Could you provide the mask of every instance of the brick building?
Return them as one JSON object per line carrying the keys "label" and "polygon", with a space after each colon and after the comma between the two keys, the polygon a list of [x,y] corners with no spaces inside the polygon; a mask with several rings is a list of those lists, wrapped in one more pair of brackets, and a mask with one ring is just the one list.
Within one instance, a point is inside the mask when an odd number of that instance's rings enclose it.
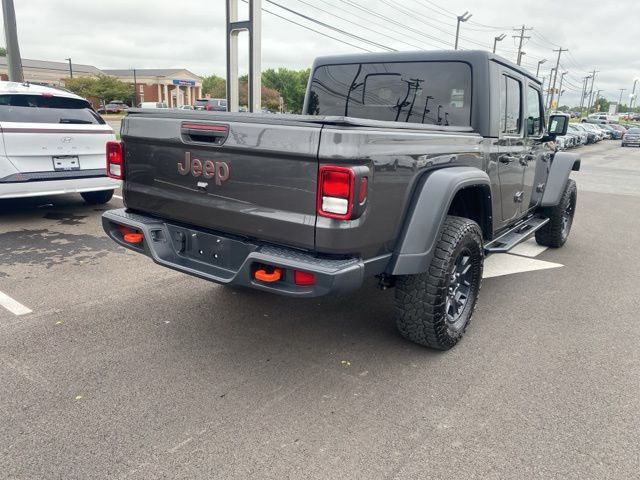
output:
{"label": "brick building", "polygon": [[[183,105],[193,105],[196,99],[202,97],[202,78],[185,69],[136,69],[135,74],[137,103],[148,102],[166,102],[169,107],[175,107]],[[102,70],[105,74],[113,76],[124,82],[134,85],[134,74],[132,69],[121,70]]]}
{"label": "brick building", "polygon": [[[136,69],[135,81],[136,85],[136,103],[147,102],[166,102],[168,106],[173,107],[187,104],[193,105],[196,99],[202,97],[202,78],[185,69]],[[65,80],[70,77],[71,71],[74,77],[95,77],[102,74],[113,76],[124,82],[134,85],[134,73],[132,69],[102,70],[90,65],[72,63],[70,68],[69,62],[58,62],[26,59],[22,59],[24,79],[29,82],[46,84],[56,86],[64,86]],[[0,80],[7,80],[8,67],[7,66],[6,57],[0,57]]]}

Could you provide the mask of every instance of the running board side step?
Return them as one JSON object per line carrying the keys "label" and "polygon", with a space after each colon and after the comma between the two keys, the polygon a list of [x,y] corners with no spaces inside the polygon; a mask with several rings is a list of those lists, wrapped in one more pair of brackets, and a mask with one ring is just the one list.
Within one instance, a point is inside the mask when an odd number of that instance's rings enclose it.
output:
{"label": "running board side step", "polygon": [[538,230],[544,226],[549,222],[548,218],[534,216],[517,225],[497,238],[485,245],[485,254],[506,253],[516,246],[529,238]]}

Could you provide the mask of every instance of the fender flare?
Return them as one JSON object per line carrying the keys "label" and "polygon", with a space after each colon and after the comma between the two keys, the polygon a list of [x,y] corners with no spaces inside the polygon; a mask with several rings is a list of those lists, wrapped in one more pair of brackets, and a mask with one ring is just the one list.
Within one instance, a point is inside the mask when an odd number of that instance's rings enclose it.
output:
{"label": "fender flare", "polygon": [[488,194],[485,201],[485,206],[491,219],[491,182],[487,173],[477,168],[460,166],[445,168],[433,171],[422,179],[414,192],[411,205],[406,214],[403,228],[393,256],[390,263],[390,273],[396,275],[417,274],[426,271],[432,258],[440,231],[445,220],[452,202],[457,193],[464,188],[481,186]]}
{"label": "fender flare", "polygon": [[554,206],[558,204],[566,187],[569,175],[572,170],[579,171],[581,161],[579,156],[575,154],[564,152],[559,152],[554,155],[551,163],[547,180],[543,196],[540,205],[542,207],[547,207]]}

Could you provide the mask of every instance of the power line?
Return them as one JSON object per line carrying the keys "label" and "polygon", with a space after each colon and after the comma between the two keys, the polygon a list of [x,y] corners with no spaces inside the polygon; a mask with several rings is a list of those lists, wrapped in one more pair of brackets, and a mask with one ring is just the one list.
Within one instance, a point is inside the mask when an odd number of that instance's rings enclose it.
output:
{"label": "power line", "polygon": [[[404,29],[413,32],[413,33],[445,45],[450,46],[447,42],[439,38],[408,26],[390,18],[377,13],[350,0],[339,0],[340,2],[351,6],[368,14],[381,19],[388,23],[396,25]],[[442,48],[442,46],[438,46],[430,44],[436,48]]]}
{"label": "power line", "polygon": [[[389,27],[389,23],[394,24],[388,20],[390,19],[385,19],[385,23],[378,22],[368,18],[363,18],[361,14],[344,9],[344,7],[331,3],[326,0],[322,2],[328,7],[337,9],[341,9],[343,14],[353,15],[360,18],[370,24],[383,28],[392,33],[400,35],[410,40],[426,44],[430,47],[441,48],[441,47],[434,45],[416,37],[408,35],[404,26],[402,26],[403,30],[400,30]],[[346,6],[355,7],[344,2],[342,3]],[[413,45],[409,43],[405,42],[409,45]],[[421,49],[423,47],[417,47]]]}
{"label": "power line", "polygon": [[[332,36],[323,32],[319,31],[290,19],[280,15],[267,9],[263,7],[262,9],[263,11],[288,22],[324,36],[345,44],[364,51],[369,53],[373,52],[372,51],[360,46],[353,44],[341,39]],[[244,3],[248,3],[248,0],[243,0]]]}
{"label": "power line", "polygon": [[410,46],[417,49],[421,49],[422,47],[404,41],[386,34],[379,31],[374,30],[366,26],[352,20],[326,10],[310,3],[304,0],[296,0],[298,2],[311,7],[332,16],[344,21],[348,22],[351,24],[356,25],[364,29],[374,33],[388,38]]}
{"label": "power line", "polygon": [[395,49],[379,43],[359,36],[333,26],[303,14],[292,9],[282,5],[272,0],[266,0],[266,2],[278,7],[288,12],[329,29],[337,32],[352,38],[388,51],[398,51]]}

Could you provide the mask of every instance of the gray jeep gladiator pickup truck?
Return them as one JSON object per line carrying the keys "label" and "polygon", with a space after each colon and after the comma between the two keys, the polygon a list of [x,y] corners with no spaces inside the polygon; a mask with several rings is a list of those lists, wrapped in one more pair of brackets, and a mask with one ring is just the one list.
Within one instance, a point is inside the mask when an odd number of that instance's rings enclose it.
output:
{"label": "gray jeep gladiator pickup truck", "polygon": [[103,229],[117,243],[152,258],[156,263],[224,285],[243,286],[294,297],[314,297],[358,288],[366,277],[377,276],[382,287],[395,287],[396,324],[400,333],[409,340],[437,349],[449,349],[460,340],[472,316],[480,288],[485,255],[507,251],[533,235],[542,246],[561,247],[568,238],[576,206],[576,185],[568,176],[581,165],[577,156],[555,151],[553,138],[566,133],[568,116],[552,116],[546,128],[540,82],[528,72],[496,55],[471,50],[331,56],[315,60],[304,103],[304,115],[274,115],[174,110],[129,110],[121,125],[121,141],[107,144],[107,169],[111,177],[123,179],[124,208],[103,213]]}

